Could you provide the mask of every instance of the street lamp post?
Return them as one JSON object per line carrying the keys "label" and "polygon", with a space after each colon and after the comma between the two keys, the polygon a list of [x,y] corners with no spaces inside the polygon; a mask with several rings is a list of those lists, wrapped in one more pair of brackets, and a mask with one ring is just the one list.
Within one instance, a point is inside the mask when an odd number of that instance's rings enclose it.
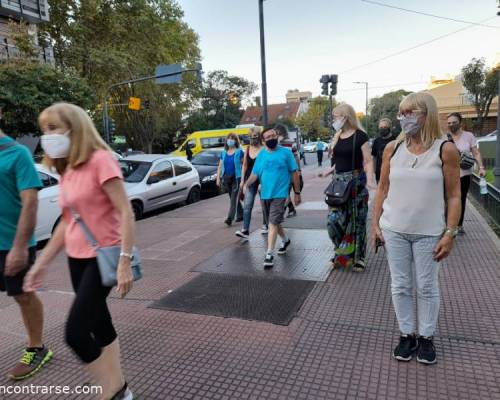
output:
{"label": "street lamp post", "polygon": [[261,58],[262,87],[262,106],[263,124],[265,127],[268,123],[267,95],[266,69],[265,54],[264,24],[263,3],[264,0],[258,0],[259,4],[259,16],[260,36]]}
{"label": "street lamp post", "polygon": [[369,117],[368,116],[368,82],[364,82],[358,81],[360,82],[352,82],[355,84],[364,84],[365,86],[365,97],[366,95],[365,102],[365,118]]}

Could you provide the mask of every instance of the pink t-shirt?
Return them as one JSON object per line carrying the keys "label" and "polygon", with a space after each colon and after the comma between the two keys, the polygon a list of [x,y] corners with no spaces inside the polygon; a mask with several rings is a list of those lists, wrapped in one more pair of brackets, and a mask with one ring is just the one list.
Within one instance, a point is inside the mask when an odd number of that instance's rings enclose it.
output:
{"label": "pink t-shirt", "polygon": [[[466,131],[462,131],[462,132],[458,139],[454,140],[457,147],[460,152],[472,152],[472,148],[477,146],[477,141],[473,133]],[[472,168],[466,170],[460,169],[460,177],[466,176],[472,174]]]}
{"label": "pink t-shirt", "polygon": [[88,227],[100,246],[112,246],[121,242],[120,229],[120,216],[102,187],[104,183],[114,178],[123,179],[120,167],[109,151],[103,150],[98,150],[93,153],[88,161],[75,169],[69,169],[63,174],[60,185],[61,191],[59,198],[59,203],[63,211],[63,218],[68,224],[65,235],[65,246],[67,255],[74,258],[92,258],[96,257],[95,251],[89,243],[84,234],[81,227],[75,222],[66,201],[74,208]]}

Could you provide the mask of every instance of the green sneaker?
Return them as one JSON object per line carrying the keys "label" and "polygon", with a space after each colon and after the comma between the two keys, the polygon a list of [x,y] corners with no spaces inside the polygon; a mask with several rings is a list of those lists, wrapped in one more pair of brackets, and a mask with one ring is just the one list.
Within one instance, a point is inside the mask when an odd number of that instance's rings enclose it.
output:
{"label": "green sneaker", "polygon": [[39,349],[33,349],[29,348],[25,349],[23,355],[21,359],[16,365],[8,374],[8,378],[15,380],[22,380],[28,378],[32,376],[41,369],[43,365],[47,363],[53,356],[53,352],[45,347]]}

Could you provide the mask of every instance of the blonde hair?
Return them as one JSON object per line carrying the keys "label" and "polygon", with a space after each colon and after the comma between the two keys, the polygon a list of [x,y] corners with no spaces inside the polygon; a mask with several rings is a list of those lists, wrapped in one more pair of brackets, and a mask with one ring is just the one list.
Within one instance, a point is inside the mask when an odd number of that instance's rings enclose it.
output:
{"label": "blonde hair", "polygon": [[52,159],[45,153],[43,163],[50,168],[55,168],[59,174],[63,174],[67,168],[74,168],[88,161],[93,153],[97,150],[101,149],[111,151],[111,150],[98,133],[89,115],[81,108],[75,105],[61,102],[62,103],[56,103],[42,111],[39,117],[39,124],[42,125],[43,120],[55,115],[68,126],[71,143],[68,157],[63,159]]}
{"label": "blonde hair", "polygon": [[390,126],[388,127],[392,127],[392,120],[390,118],[384,117],[379,120],[379,124],[383,122],[385,122]]}
{"label": "blonde hair", "polygon": [[[420,133],[425,147],[430,148],[436,139],[442,138],[443,134],[440,128],[439,121],[439,116],[437,104],[433,96],[427,92],[417,92],[415,93],[411,93],[402,100],[399,106],[399,111],[412,110],[419,110],[426,114],[425,122]],[[403,130],[397,139],[398,143],[405,141],[408,143],[409,139]]]}
{"label": "blonde hair", "polygon": [[337,143],[340,138],[341,132],[349,130],[364,130],[359,120],[356,115],[354,108],[349,104],[345,103],[341,103],[332,110],[332,117],[335,112],[339,113],[346,118],[343,128],[336,132],[333,138],[332,143],[332,149],[334,149]]}

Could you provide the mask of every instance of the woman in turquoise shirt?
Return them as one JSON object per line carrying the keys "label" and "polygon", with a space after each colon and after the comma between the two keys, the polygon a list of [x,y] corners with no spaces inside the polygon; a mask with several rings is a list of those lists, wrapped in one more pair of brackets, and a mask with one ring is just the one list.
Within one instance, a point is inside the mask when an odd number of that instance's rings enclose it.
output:
{"label": "woman in turquoise shirt", "polygon": [[239,137],[234,133],[230,133],[226,138],[223,152],[221,153],[218,167],[216,184],[219,188],[222,184],[230,199],[230,206],[227,217],[225,221],[226,225],[231,226],[236,215],[235,223],[243,220],[243,210],[239,196],[239,192],[241,177],[241,168],[244,154],[240,147]]}

